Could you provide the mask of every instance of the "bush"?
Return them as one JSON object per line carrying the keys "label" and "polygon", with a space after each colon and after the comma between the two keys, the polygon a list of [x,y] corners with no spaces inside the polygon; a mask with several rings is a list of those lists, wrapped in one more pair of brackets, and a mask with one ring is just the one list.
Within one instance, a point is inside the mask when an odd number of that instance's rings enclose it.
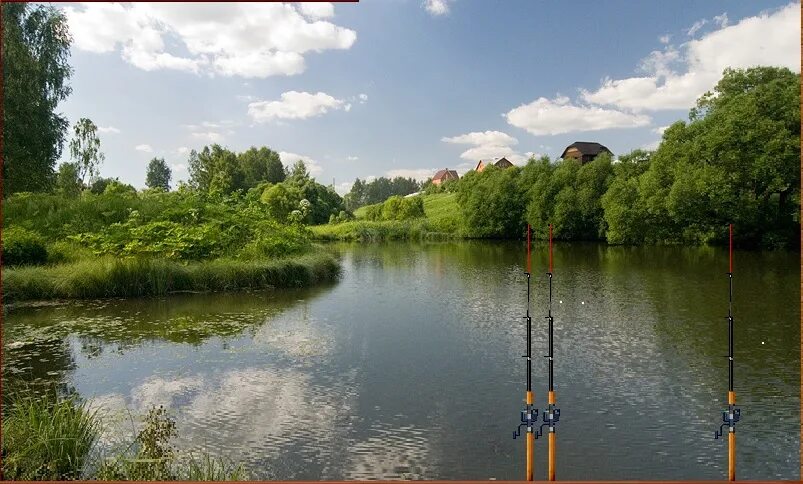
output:
{"label": "bush", "polygon": [[11,266],[16,265],[39,265],[47,262],[48,255],[44,240],[40,235],[35,232],[19,227],[11,227],[3,231],[2,238],[2,260],[3,264]]}

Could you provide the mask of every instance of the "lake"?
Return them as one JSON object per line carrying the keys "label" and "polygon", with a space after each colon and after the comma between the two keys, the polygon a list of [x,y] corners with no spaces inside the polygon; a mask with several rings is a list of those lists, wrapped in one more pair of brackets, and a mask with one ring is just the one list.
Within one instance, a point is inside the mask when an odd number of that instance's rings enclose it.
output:
{"label": "lake", "polygon": [[[342,254],[344,272],[338,283],[313,289],[220,294],[188,294],[156,299],[86,301],[11,308],[4,320],[4,392],[14,391],[24,380],[55,381],[74,389],[104,413],[108,429],[100,445],[110,446],[131,434],[134,420],[152,405],[165,405],[177,422],[179,450],[203,450],[244,463],[251,479],[522,479],[524,475],[524,439],[512,440],[524,398],[526,280],[523,273],[525,252],[522,242],[442,242],[331,246]],[[562,417],[557,427],[557,479],[726,479],[728,439],[713,440],[727,401],[727,250],[722,248],[616,247],[590,243],[556,243],[553,286],[555,392]],[[734,260],[735,390],[743,420],[737,425],[737,479],[798,479],[800,466],[800,277],[798,253],[736,251]],[[546,359],[547,255],[543,244],[536,244],[533,260],[533,383],[536,407],[546,407]],[[546,437],[535,442],[535,478],[546,478]]]}

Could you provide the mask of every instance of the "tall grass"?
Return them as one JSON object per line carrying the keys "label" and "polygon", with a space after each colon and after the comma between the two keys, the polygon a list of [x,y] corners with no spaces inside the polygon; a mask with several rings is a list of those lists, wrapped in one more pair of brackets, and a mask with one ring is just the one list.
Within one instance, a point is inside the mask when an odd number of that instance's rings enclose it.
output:
{"label": "tall grass", "polygon": [[316,226],[311,227],[314,237],[319,240],[330,241],[347,241],[370,242],[393,240],[439,240],[451,238],[451,234],[435,231],[425,219],[416,219],[405,221],[371,221],[361,220],[342,223]]}
{"label": "tall grass", "polygon": [[142,258],[114,258],[109,256],[50,266],[10,268],[3,271],[3,293],[7,301],[85,298],[155,296],[184,291],[223,291],[245,289],[300,287],[335,280],[340,272],[339,264],[330,253],[316,253],[291,258],[252,260],[219,259],[210,261],[183,263],[164,259]]}
{"label": "tall grass", "polygon": [[100,435],[100,425],[95,413],[86,408],[85,403],[73,398],[60,399],[53,394],[48,393],[43,396],[15,397],[3,423],[2,459],[3,477],[7,480],[55,480],[76,479],[80,478],[88,453]]}

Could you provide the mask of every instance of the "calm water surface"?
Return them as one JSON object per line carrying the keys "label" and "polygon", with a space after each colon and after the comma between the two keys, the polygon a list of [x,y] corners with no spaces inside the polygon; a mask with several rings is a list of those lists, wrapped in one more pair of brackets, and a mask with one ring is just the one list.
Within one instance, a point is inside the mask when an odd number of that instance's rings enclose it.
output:
{"label": "calm water surface", "polygon": [[[521,479],[524,468],[523,440],[512,440],[524,394],[524,336],[525,285],[522,243],[464,243],[340,245],[345,271],[338,284],[308,290],[229,294],[179,295],[161,299],[98,301],[12,309],[4,319],[4,391],[20,388],[24,380],[56,381],[73,388],[103,411],[109,428],[101,444],[110,446],[132,434],[132,422],[152,405],[166,405],[177,422],[180,450],[205,450],[246,464],[251,478],[294,479]],[[726,476],[727,442],[712,439],[727,399],[727,252],[708,248],[625,248],[591,244],[561,244],[554,249],[555,385],[559,409],[557,472],[558,479],[720,479]],[[743,416],[738,428],[737,462],[739,479],[799,479],[800,367],[799,258],[795,253],[737,252],[735,261],[736,395]],[[533,259],[534,356],[546,355],[546,254],[542,249]],[[533,382],[537,406],[544,407],[546,392],[546,359],[535,359]],[[546,438],[536,441],[536,479],[545,479]]]}

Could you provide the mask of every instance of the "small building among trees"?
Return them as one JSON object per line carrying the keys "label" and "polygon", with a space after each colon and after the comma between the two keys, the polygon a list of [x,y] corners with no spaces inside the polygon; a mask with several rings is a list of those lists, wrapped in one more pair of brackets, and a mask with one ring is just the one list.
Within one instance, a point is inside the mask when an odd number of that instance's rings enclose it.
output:
{"label": "small building among trees", "polygon": [[455,170],[444,169],[438,171],[432,178],[432,185],[439,185],[447,181],[451,180],[455,180],[459,179],[459,176]]}
{"label": "small building among trees", "polygon": [[514,166],[511,162],[504,157],[503,157],[486,160],[480,160],[476,166],[475,171],[479,172],[483,171],[486,166],[493,165],[497,167],[497,168],[504,169]]}
{"label": "small building among trees", "polygon": [[571,158],[580,160],[583,164],[591,161],[602,152],[606,152],[613,156],[612,152],[607,147],[596,142],[574,142],[565,149],[560,158],[566,159]]}

